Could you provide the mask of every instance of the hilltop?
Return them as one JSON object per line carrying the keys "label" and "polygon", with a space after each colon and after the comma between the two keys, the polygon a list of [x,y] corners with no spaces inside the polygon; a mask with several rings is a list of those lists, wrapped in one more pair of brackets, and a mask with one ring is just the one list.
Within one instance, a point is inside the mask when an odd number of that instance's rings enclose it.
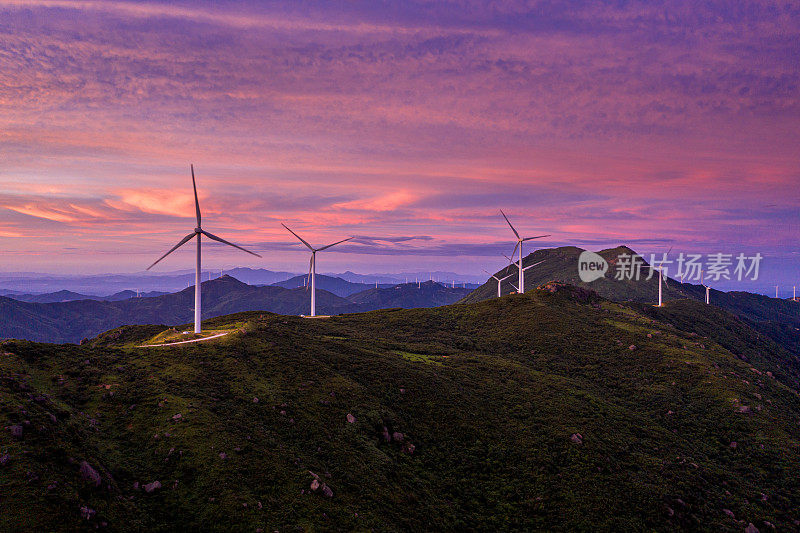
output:
{"label": "hilltop", "polygon": [[79,347],[7,341],[0,348],[0,415],[7,427],[0,435],[0,484],[6,488],[0,503],[0,530],[92,529],[105,523],[109,530],[429,530],[743,531],[750,522],[762,531],[800,528],[800,482],[795,471],[800,459],[800,399],[782,348],[727,312],[687,299],[659,307],[614,303],[584,289],[553,282],[525,294],[430,309],[386,310],[314,320],[263,313],[243,313],[209,320],[205,327],[232,332],[218,341],[172,348],[142,349],[134,347],[160,334],[157,326],[127,326]]}
{"label": "hilltop", "polygon": [[[618,256],[623,253],[631,255],[637,253],[625,245],[597,252],[611,265],[604,278],[589,283],[581,282],[578,273],[578,259],[583,249],[575,247],[566,247],[537,250],[523,258],[523,267],[544,261],[525,272],[526,287],[535,287],[554,281],[561,282],[594,291],[605,298],[619,302],[657,303],[658,287],[657,274],[647,281],[648,268],[642,267],[642,277],[639,281],[615,279],[614,265]],[[778,299],[746,292],[725,292],[712,289],[710,299],[713,307],[719,307],[741,318],[758,331],[776,341],[793,353],[800,353],[800,303],[784,299]],[[688,299],[705,302],[705,288],[698,284],[684,283],[668,277],[667,285],[662,287],[664,302]],[[497,282],[492,278],[461,300],[467,304],[497,297]],[[516,290],[511,286],[518,284],[517,268],[508,266],[495,274],[501,278],[509,274],[514,274],[502,284],[503,295]]]}

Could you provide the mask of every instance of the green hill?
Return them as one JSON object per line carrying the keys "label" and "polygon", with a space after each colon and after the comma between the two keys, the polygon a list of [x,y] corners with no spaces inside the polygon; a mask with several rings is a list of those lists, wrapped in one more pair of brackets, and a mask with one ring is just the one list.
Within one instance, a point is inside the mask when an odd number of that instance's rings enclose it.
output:
{"label": "green hill", "polygon": [[206,327],[236,329],[229,336],[204,343],[171,348],[134,348],[164,329],[153,326],[126,326],[82,346],[6,341],[0,348],[0,442],[0,531],[105,529],[119,531],[463,530],[614,531],[743,531],[750,522],[763,531],[800,528],[800,398],[781,348],[736,317],[688,299],[661,307],[610,302],[580,288],[552,284],[525,294],[433,309],[388,310],[313,320],[262,313],[244,313],[207,321]]}
{"label": "green hill", "polygon": [[[648,267],[641,268],[642,278],[638,280],[616,280],[613,264],[621,253],[636,254],[629,248],[623,246],[597,252],[612,265],[604,277],[590,283],[582,282],[578,275],[578,259],[583,250],[576,247],[566,247],[537,250],[523,258],[523,267],[542,261],[542,264],[533,267],[525,273],[526,288],[536,287],[552,281],[562,282],[592,290],[607,299],[619,302],[634,302],[656,304],[658,300],[658,279],[656,274],[647,281]],[[800,302],[774,298],[746,292],[725,292],[712,289],[710,298],[712,306],[721,308],[741,318],[758,331],[774,340],[795,354],[800,354]],[[663,287],[663,301],[667,302],[689,298],[705,303],[705,288],[700,285],[680,282],[670,278],[667,285]],[[490,278],[486,283],[465,297],[461,302],[470,303],[497,297],[497,281]],[[503,294],[508,294],[516,290],[511,284],[519,286],[515,266],[509,266],[494,274],[501,278],[509,274],[515,274],[501,285]]]}

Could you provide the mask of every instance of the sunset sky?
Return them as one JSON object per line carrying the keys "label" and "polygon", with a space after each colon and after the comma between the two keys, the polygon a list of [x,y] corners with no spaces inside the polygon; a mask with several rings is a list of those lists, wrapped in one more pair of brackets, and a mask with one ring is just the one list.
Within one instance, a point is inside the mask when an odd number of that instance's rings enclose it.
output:
{"label": "sunset sky", "polygon": [[[264,260],[209,245],[205,264],[216,267],[245,266],[303,271],[308,260],[279,223],[285,222],[312,243],[325,244],[354,234],[358,238],[319,259],[321,271],[379,272],[436,269],[468,273],[499,267],[514,245],[498,209],[503,208],[524,235],[553,234],[536,246],[576,245],[596,249],[624,244],[641,251],[755,252],[793,266],[800,260],[800,3],[788,1],[645,2],[431,1],[142,2],[0,0],[0,271],[130,272],[142,270],[194,227],[189,164],[195,164],[206,230],[261,252]],[[173,255],[156,268],[170,270],[192,267],[191,250]]]}

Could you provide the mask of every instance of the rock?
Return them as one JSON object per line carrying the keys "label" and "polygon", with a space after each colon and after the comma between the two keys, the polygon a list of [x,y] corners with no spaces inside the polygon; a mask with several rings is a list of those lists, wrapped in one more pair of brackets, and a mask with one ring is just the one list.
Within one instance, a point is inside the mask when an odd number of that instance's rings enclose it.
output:
{"label": "rock", "polygon": [[154,481],[143,486],[146,493],[151,493],[161,488],[161,485],[160,481]]}
{"label": "rock", "polygon": [[571,442],[575,443],[576,444],[582,444],[582,436],[579,434],[575,433],[573,434],[572,434],[570,438]]}
{"label": "rock", "polygon": [[745,414],[749,414],[752,412],[750,407],[745,405],[743,405],[739,407],[738,412],[741,413]]}
{"label": "rock", "polygon": [[182,414],[180,413],[173,415],[172,418],[173,421],[180,421],[182,418]]}
{"label": "rock", "polygon": [[330,488],[330,487],[323,483],[321,488],[323,495],[329,498],[333,498],[333,492]]}
{"label": "rock", "polygon": [[224,452],[220,452],[219,455],[219,457],[223,460],[227,459],[227,454]]}
{"label": "rock", "polygon": [[767,527],[772,528],[770,529],[775,529],[775,525],[768,521],[763,521],[763,524]]}
{"label": "rock", "polygon": [[759,533],[758,527],[757,529],[754,525],[755,524],[749,523],[747,527],[745,529],[745,533]]}
{"label": "rock", "polygon": [[102,480],[100,474],[86,461],[82,461],[80,464],[80,474],[84,480],[95,485],[97,487],[101,486]]}
{"label": "rock", "polygon": [[319,480],[315,479],[313,479],[310,485],[311,490],[316,492],[319,488],[320,486],[320,484]]}
{"label": "rock", "polygon": [[254,403],[259,403],[259,399],[256,397],[254,397],[252,401]]}
{"label": "rock", "polygon": [[674,514],[674,510],[668,506],[665,506],[665,510],[668,517],[672,517]]}
{"label": "rock", "polygon": [[89,343],[89,339],[85,337],[86,338],[81,339],[79,344],[82,345],[88,344]]}
{"label": "rock", "polygon": [[392,439],[396,442],[403,442],[404,438],[404,437],[403,433],[399,432],[394,432],[392,435]]}
{"label": "rock", "polygon": [[16,424],[9,427],[12,436],[16,438],[21,439],[23,435],[23,426],[21,425]]}
{"label": "rock", "polygon": [[382,431],[382,435],[385,442],[389,442],[391,441],[391,437],[389,433],[387,426],[383,426]]}
{"label": "rock", "polygon": [[356,419],[352,414],[348,413],[346,417],[348,423],[355,423],[356,421]]}
{"label": "rock", "polygon": [[409,454],[413,454],[415,450],[415,445],[409,442],[408,442],[403,445],[402,451]]}
{"label": "rock", "polygon": [[729,446],[733,449],[736,449],[738,445],[736,441],[732,441]]}
{"label": "rock", "polygon": [[635,345],[630,345],[629,348],[629,350],[633,351],[634,350],[637,348]]}
{"label": "rock", "polygon": [[647,336],[648,338],[652,338],[653,337],[652,333],[648,333]]}
{"label": "rock", "polygon": [[727,509],[723,509],[723,512],[732,519],[736,520],[735,519],[735,516],[733,512],[731,510]]}

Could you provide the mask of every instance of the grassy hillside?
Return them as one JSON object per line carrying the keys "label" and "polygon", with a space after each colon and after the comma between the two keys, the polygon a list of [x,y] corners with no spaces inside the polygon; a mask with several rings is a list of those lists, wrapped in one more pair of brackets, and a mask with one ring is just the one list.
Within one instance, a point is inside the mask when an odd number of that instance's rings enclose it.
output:
{"label": "grassy hillside", "polygon": [[781,350],[739,320],[721,311],[712,319],[726,334],[719,340],[696,331],[695,317],[708,309],[688,300],[661,308],[611,303],[582,290],[551,283],[547,288],[478,303],[430,309],[391,310],[313,320],[262,313],[244,313],[207,321],[207,328],[236,328],[236,333],[208,343],[156,349],[133,348],[161,332],[157,326],[123,328],[83,346],[60,346],[8,340],[0,348],[0,414],[8,428],[0,433],[0,530],[94,529],[167,531],[409,530],[742,531],[751,522],[762,531],[797,529],[800,524],[800,402],[797,391],[779,370],[780,359],[742,360],[758,351]]}
{"label": "grassy hillside", "polygon": [[[533,267],[525,273],[526,288],[536,287],[552,281],[558,281],[595,291],[603,297],[614,301],[656,304],[658,300],[658,279],[656,274],[649,280],[644,279],[649,271],[643,266],[641,280],[615,280],[614,262],[621,253],[634,254],[633,250],[624,246],[597,252],[611,264],[605,277],[590,283],[583,283],[578,276],[578,259],[582,249],[575,247],[566,247],[538,250],[523,258],[524,267],[542,261],[540,265]],[[730,312],[743,319],[758,331],[774,340],[795,354],[800,353],[800,302],[774,298],[746,292],[724,292],[711,289],[711,305]],[[705,302],[705,290],[703,286],[670,279],[667,286],[663,286],[663,300],[667,302],[690,298],[701,302]],[[497,297],[497,281],[490,278],[486,283],[461,300],[467,304]],[[515,290],[511,284],[517,285],[518,275],[514,275],[502,284],[503,294],[508,294]],[[509,266],[495,274],[500,278],[516,272],[515,267]]]}

